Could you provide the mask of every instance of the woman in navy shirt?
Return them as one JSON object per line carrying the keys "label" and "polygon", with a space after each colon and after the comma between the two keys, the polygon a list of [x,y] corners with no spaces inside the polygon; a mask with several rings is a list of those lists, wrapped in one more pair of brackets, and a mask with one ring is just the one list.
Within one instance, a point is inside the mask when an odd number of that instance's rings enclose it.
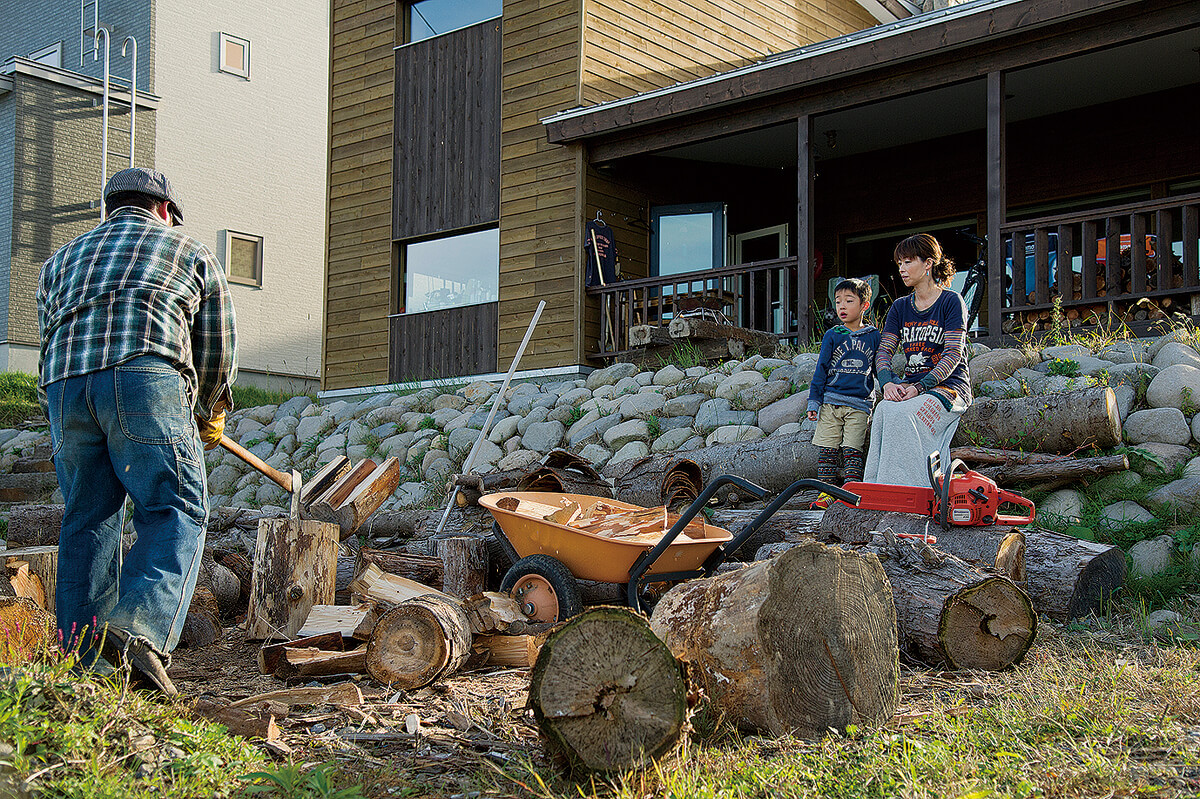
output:
{"label": "woman in navy shirt", "polygon": [[[893,304],[887,315],[876,360],[878,382],[882,387],[883,399],[877,406],[872,420],[870,442],[864,477],[865,481],[901,485],[926,486],[929,480],[924,466],[931,452],[947,450],[959,418],[972,401],[965,349],[967,312],[962,296],[948,288],[955,269],[935,238],[928,234],[917,234],[900,241],[893,252],[903,283],[913,291]],[[891,360],[899,348],[908,359],[902,376],[891,372]]]}

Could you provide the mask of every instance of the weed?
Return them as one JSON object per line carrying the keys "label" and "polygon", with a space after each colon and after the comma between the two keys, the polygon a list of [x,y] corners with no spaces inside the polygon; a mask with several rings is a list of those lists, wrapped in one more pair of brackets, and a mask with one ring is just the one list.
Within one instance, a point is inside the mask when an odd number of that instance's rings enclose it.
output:
{"label": "weed", "polygon": [[1048,370],[1048,374],[1072,378],[1080,376],[1080,365],[1077,361],[1067,358],[1055,358],[1049,363]]}
{"label": "weed", "polygon": [[662,432],[661,427],[661,422],[659,418],[655,416],[651,416],[646,419],[646,421],[649,439],[653,441],[660,437]]}
{"label": "weed", "polygon": [[1181,389],[1181,403],[1180,407],[1185,416],[1190,419],[1200,413],[1200,406],[1196,402],[1191,388],[1184,386]]}
{"label": "weed", "polygon": [[380,438],[374,434],[368,433],[361,438],[359,444],[365,448],[365,457],[372,458],[379,452],[379,447],[382,442]]}
{"label": "weed", "polygon": [[572,426],[585,416],[587,412],[581,404],[571,408],[565,423],[568,428]]}
{"label": "weed", "polygon": [[274,771],[261,771],[248,774],[239,778],[249,783],[244,789],[247,794],[267,794],[284,799],[357,799],[364,796],[358,785],[340,789],[334,787],[331,777],[334,767],[332,761],[315,766],[306,771],[301,764],[287,764]]}
{"label": "weed", "polygon": [[671,365],[684,370],[697,366],[703,366],[707,360],[697,345],[688,340],[681,340],[673,343],[671,350],[668,354],[658,356],[660,368]]}
{"label": "weed", "polygon": [[25,421],[41,417],[42,413],[38,399],[36,377],[18,372],[2,372],[0,376],[0,428],[12,428]]}
{"label": "weed", "polygon": [[436,421],[434,420],[432,416],[425,416],[420,422],[417,427],[417,430],[431,429],[435,430],[438,429]]}

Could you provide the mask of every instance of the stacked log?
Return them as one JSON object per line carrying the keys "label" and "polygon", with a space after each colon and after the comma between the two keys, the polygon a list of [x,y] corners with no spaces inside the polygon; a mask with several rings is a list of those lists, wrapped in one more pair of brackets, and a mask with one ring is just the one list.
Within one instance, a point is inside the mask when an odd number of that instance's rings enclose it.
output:
{"label": "stacked log", "polygon": [[[1026,528],[1024,566],[1026,581],[1022,587],[1030,597],[1036,610],[1059,622],[1101,612],[1109,596],[1124,583],[1126,572],[1125,555],[1118,547],[1081,540],[1039,528]],[[966,561],[987,568],[996,568],[998,556],[1006,539],[1015,529],[1010,526],[951,526],[943,530],[924,516],[852,508],[842,503],[832,503],[820,523],[822,535],[841,543],[868,543],[872,532],[891,528],[894,533],[918,536],[930,532],[936,536],[938,548]]]}
{"label": "stacked log", "polygon": [[953,442],[955,446],[966,445],[975,439],[1009,447],[1052,453],[1068,452],[1091,447],[1109,448],[1121,444],[1122,428],[1114,392],[1109,387],[1094,387],[1077,391],[1003,399],[977,398],[961,417]]}

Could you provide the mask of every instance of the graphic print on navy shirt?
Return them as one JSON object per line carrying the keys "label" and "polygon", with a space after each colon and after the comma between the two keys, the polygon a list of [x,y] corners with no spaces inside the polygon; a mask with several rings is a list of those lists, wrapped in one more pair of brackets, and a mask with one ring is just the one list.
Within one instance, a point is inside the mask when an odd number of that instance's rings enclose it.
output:
{"label": "graphic print on navy shirt", "polygon": [[[952,291],[944,291],[928,309],[917,311],[912,295],[892,306],[885,332],[895,333],[899,339],[899,346],[907,358],[904,379],[909,382],[917,382],[938,365],[944,351],[946,330],[961,330],[964,325],[964,305],[960,296]],[[968,391],[965,363],[959,363],[944,384],[961,392]]]}

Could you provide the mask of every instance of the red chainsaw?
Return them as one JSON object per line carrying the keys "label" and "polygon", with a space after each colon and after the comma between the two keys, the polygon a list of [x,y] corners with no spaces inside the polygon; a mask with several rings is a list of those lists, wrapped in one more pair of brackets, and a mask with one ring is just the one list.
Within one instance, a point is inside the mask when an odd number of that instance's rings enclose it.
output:
{"label": "red chainsaw", "polygon": [[[927,466],[932,488],[924,488],[873,483],[851,482],[843,485],[844,489],[860,496],[858,508],[918,514],[932,517],[944,528],[949,524],[961,526],[998,525],[1020,525],[1032,523],[1035,515],[1034,503],[1019,494],[998,487],[994,481],[979,472],[967,468],[961,459],[953,459],[948,478],[942,471],[940,453],[930,454]],[[1003,515],[999,513],[1000,506],[1006,503],[1016,505],[1028,511],[1026,515]]]}

